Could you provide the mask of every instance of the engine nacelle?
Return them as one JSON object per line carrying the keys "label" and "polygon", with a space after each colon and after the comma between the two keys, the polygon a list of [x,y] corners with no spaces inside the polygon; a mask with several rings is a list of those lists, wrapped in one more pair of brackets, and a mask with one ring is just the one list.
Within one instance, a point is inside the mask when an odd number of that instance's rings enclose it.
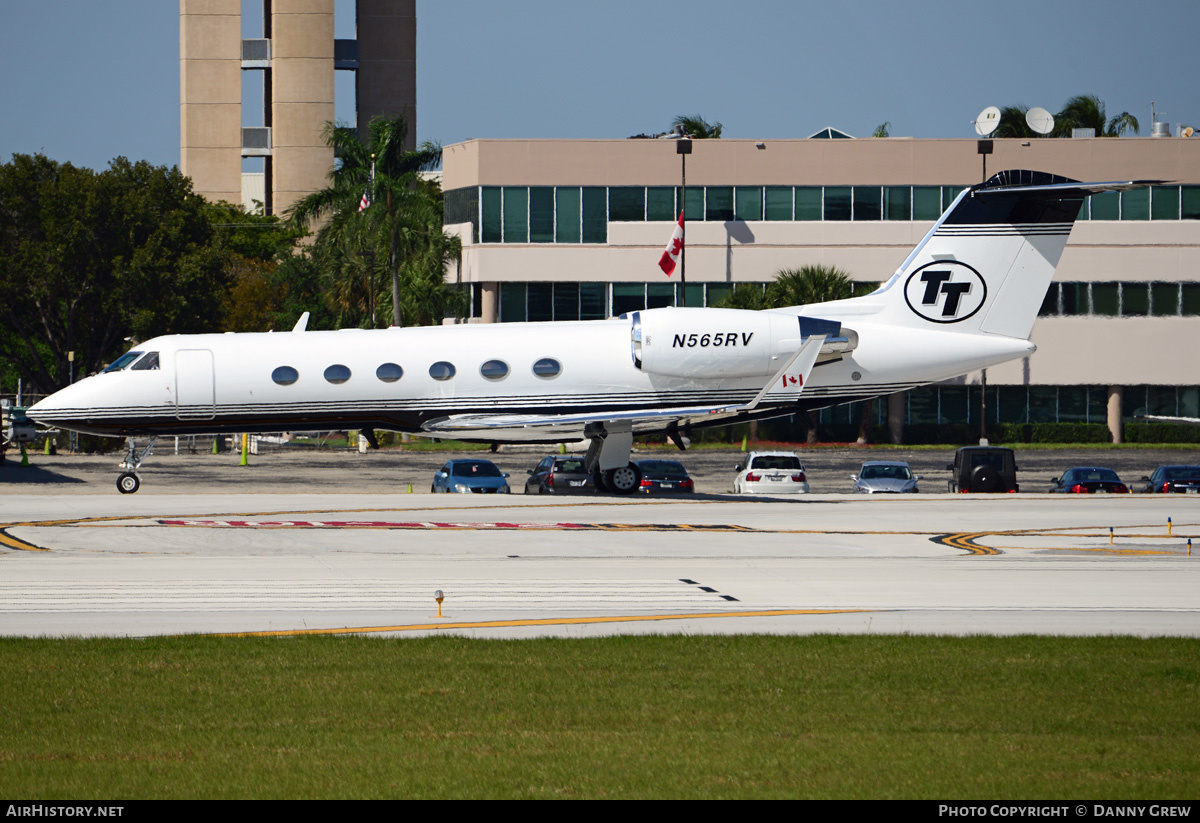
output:
{"label": "engine nacelle", "polygon": [[634,364],[643,371],[666,376],[707,378],[726,377],[770,376],[813,334],[828,336],[823,351],[845,351],[853,347],[841,336],[840,323],[775,312],[709,308],[659,308],[632,313],[631,350]]}

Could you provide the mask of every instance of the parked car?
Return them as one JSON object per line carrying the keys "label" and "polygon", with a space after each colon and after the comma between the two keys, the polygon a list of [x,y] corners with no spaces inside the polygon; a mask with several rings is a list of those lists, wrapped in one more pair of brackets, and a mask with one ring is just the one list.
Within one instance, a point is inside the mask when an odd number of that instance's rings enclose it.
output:
{"label": "parked car", "polygon": [[949,492],[980,492],[987,493],[1020,491],[1016,479],[1015,453],[1009,448],[983,446],[960,447],[955,454],[954,462],[946,467],[954,474],[948,482]]}
{"label": "parked car", "polygon": [[472,493],[476,494],[499,493],[506,494],[511,492],[505,479],[509,476],[501,472],[491,461],[476,459],[457,459],[448,461],[435,475],[431,487],[431,493]]}
{"label": "parked car", "polygon": [[1115,471],[1107,468],[1095,467],[1079,467],[1068,470],[1059,478],[1052,478],[1050,493],[1128,493],[1129,489],[1119,478]]}
{"label": "parked car", "polygon": [[1140,491],[1146,493],[1188,493],[1195,494],[1200,493],[1200,466],[1176,465],[1159,467],[1149,476],[1140,478],[1144,484]]}
{"label": "parked car", "polygon": [[867,494],[890,493],[915,493],[919,491],[917,483],[923,476],[913,474],[908,464],[904,462],[886,461],[867,461],[861,467],[859,473],[850,475],[854,483],[853,492]]}
{"label": "parked car", "polygon": [[640,492],[645,493],[694,493],[694,484],[683,464],[678,461],[653,459],[633,461],[641,473]]}
{"label": "parked car", "polygon": [[524,494],[595,492],[595,479],[586,472],[584,458],[576,456],[547,456],[540,461],[534,469],[527,471],[528,476],[524,488]]}
{"label": "parked car", "polygon": [[734,481],[733,490],[736,494],[759,493],[779,494],[790,493],[808,493],[809,487],[804,468],[798,455],[793,452],[766,451],[749,453],[735,468],[738,473]]}

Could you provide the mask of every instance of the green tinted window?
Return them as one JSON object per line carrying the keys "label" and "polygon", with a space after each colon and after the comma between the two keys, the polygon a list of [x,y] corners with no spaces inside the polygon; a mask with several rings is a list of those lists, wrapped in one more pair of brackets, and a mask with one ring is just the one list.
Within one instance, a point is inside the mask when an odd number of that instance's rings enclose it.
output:
{"label": "green tinted window", "polygon": [[[732,292],[733,288],[732,284],[724,283],[719,284],[706,284],[706,306],[715,306],[723,300]],[[689,306],[693,304],[689,303]]]}
{"label": "green tinted window", "polygon": [[923,424],[938,423],[938,388],[934,386],[925,386],[908,391],[908,416],[910,424]]}
{"label": "green tinted window", "polygon": [[887,187],[884,191],[885,204],[884,219],[891,220],[907,221],[912,219],[912,206],[911,187],[906,186],[902,187]]}
{"label": "green tinted window", "polygon": [[1200,220],[1200,186],[1181,186],[1181,219]]}
{"label": "green tinted window", "polygon": [[558,187],[556,191],[556,218],[555,237],[557,243],[579,243],[581,239],[581,212],[580,187]]}
{"label": "green tinted window", "polygon": [[1149,284],[1139,283],[1124,283],[1121,288],[1122,296],[1121,316],[1145,316],[1149,314]]}
{"label": "green tinted window", "polygon": [[679,218],[675,206],[675,187],[649,187],[646,191],[646,220],[651,221],[675,221]]}
{"label": "green tinted window", "polygon": [[1088,417],[1088,403],[1089,389],[1084,386],[1060,386],[1058,392],[1058,405],[1057,416],[1058,422],[1086,422]]}
{"label": "green tinted window", "polygon": [[1143,188],[1121,192],[1121,207],[1120,220],[1149,220],[1149,201],[1150,197],[1148,189]]}
{"label": "green tinted window", "polygon": [[682,293],[679,297],[678,305],[695,308],[704,306],[705,290],[704,284],[693,284],[689,283],[678,288]]}
{"label": "green tinted window", "polygon": [[527,320],[533,322],[545,322],[553,319],[553,283],[528,283],[527,288]]}
{"label": "green tinted window", "polygon": [[737,187],[735,191],[735,214],[737,220],[746,221],[759,221],[763,219],[763,187]]}
{"label": "green tinted window", "polygon": [[526,283],[500,283],[500,322],[524,322],[526,318]]}
{"label": "green tinted window", "polygon": [[821,187],[795,187],[795,221],[818,221],[823,219],[823,191]]}
{"label": "green tinted window", "polygon": [[913,213],[913,220],[930,221],[937,220],[942,212],[940,201],[940,189],[936,187],[915,186],[912,193]]}
{"label": "green tinted window", "polygon": [[1151,188],[1151,220],[1178,220],[1180,215],[1180,186],[1157,186]]}
{"label": "green tinted window", "polygon": [[851,187],[824,187],[824,205],[823,216],[826,221],[847,221],[851,219],[852,210]]}
{"label": "green tinted window", "polygon": [[554,313],[553,320],[558,321],[579,319],[579,295],[580,291],[578,283],[560,283],[553,283],[553,305]]}
{"label": "green tinted window", "polygon": [[1183,283],[1181,286],[1181,303],[1182,313],[1187,316],[1193,316],[1200,315],[1200,283]]}
{"label": "green tinted window", "polygon": [[646,308],[657,308],[671,306],[675,305],[675,285],[672,283],[651,283],[646,285]]}
{"label": "green tinted window", "polygon": [[1146,413],[1152,415],[1160,415],[1173,416],[1177,414],[1177,394],[1174,386],[1147,386],[1147,392]]}
{"label": "green tinted window", "polygon": [[607,317],[606,296],[608,287],[603,283],[580,283],[579,290],[580,320],[602,319]]}
{"label": "green tinted window", "polygon": [[1152,283],[1151,287],[1152,313],[1156,316],[1173,316],[1179,314],[1179,283]]}
{"label": "green tinted window", "polygon": [[1090,422],[1105,422],[1107,419],[1107,388],[1099,386],[1094,386],[1089,388],[1088,397],[1088,416]]}
{"label": "green tinted window", "polygon": [[1200,417],[1200,387],[1192,386],[1182,386],[1178,388],[1178,395],[1179,415],[1187,417]]}
{"label": "green tinted window", "polygon": [[607,190],[603,187],[583,187],[582,192],[582,243],[607,243]]}
{"label": "green tinted window", "polygon": [[858,221],[878,221],[882,219],[882,188],[877,186],[854,186],[853,191],[853,220]]}
{"label": "green tinted window", "polygon": [[704,205],[705,191],[703,187],[689,187],[684,194],[685,208],[685,221],[700,221],[704,219]]}
{"label": "green tinted window", "polygon": [[793,193],[791,187],[779,186],[767,186],[764,193],[765,219],[769,221],[789,221],[793,219]]}
{"label": "green tinted window", "polygon": [[638,311],[646,308],[645,293],[645,285],[641,283],[612,283],[612,315],[619,315],[634,311]]}
{"label": "green tinted window", "polygon": [[706,188],[705,221],[729,221],[734,219],[733,202],[733,187],[715,187],[711,186]]}
{"label": "green tinted window", "polygon": [[1052,283],[1048,289],[1038,313],[1039,316],[1051,316],[1059,314],[1058,306],[1059,302],[1059,284]]}
{"label": "green tinted window", "polygon": [[1065,283],[1060,285],[1062,315],[1066,316],[1085,315],[1090,313],[1090,304],[1088,283]]}
{"label": "green tinted window", "polygon": [[646,188],[642,187],[619,186],[608,188],[609,220],[614,222],[623,221],[645,221]]}
{"label": "green tinted window", "polygon": [[942,210],[943,212],[950,207],[964,187],[960,186],[942,186]]}
{"label": "green tinted window", "polygon": [[1092,306],[1091,310],[1092,314],[1114,316],[1119,315],[1119,297],[1118,290],[1120,286],[1116,283],[1091,283]]}
{"label": "green tinted window", "polygon": [[940,391],[940,423],[964,423],[970,420],[968,386],[941,386]]}
{"label": "green tinted window", "polygon": [[1022,423],[1027,422],[1028,411],[1027,406],[1027,389],[1023,386],[999,386],[997,390],[997,419],[1001,422]]}
{"label": "green tinted window", "polygon": [[550,187],[531,187],[529,191],[529,220],[530,242],[541,243],[554,241],[554,189]]}
{"label": "green tinted window", "polygon": [[483,187],[481,194],[482,217],[481,242],[486,243],[498,243],[502,241],[502,193],[500,187]]}
{"label": "green tinted window", "polygon": [[1028,386],[1029,422],[1035,423],[1044,422],[1057,422],[1057,387],[1051,386]]}
{"label": "green tinted window", "polygon": [[528,243],[528,189],[524,187],[503,187],[504,243]]}
{"label": "green tinted window", "polygon": [[1120,197],[1118,192],[1107,192],[1089,197],[1092,220],[1119,220]]}

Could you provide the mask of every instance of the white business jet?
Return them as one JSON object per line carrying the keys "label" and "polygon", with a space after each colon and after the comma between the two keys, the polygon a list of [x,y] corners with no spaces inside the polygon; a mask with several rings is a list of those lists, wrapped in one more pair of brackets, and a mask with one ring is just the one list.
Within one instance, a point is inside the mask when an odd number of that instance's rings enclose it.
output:
{"label": "white business jet", "polygon": [[157,337],[124,354],[102,372],[61,390],[30,408],[27,415],[41,423],[78,431],[131,438],[117,489],[126,494],[139,488],[138,468],[150,448],[137,453],[133,436],[360,428],[371,442],[377,429],[486,442],[558,442],[585,437],[592,441],[585,462],[602,487],[625,495],[639,488],[640,476],[629,458],[635,434],[662,434],[680,446],[689,430],[790,414],[907,390],[1029,355],[1032,326],[1083,200],[1094,193],[1143,187],[1159,181],[1082,183],[1042,172],[1004,171],[962,193],[879,290],[863,297],[758,312],[710,308],[658,308],[600,321],[497,324],[305,332],[305,316],[290,333],[214,334]]}

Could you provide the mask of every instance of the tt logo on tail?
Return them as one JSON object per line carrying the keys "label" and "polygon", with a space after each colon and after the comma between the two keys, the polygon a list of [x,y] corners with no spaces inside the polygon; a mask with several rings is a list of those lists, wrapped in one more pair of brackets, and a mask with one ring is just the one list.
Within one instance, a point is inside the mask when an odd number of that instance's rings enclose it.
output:
{"label": "tt logo on tail", "polygon": [[910,275],[905,284],[905,299],[913,312],[927,320],[937,323],[953,323],[963,321],[977,313],[985,301],[987,289],[985,281],[978,271],[967,265],[956,261],[936,261],[919,268]]}

